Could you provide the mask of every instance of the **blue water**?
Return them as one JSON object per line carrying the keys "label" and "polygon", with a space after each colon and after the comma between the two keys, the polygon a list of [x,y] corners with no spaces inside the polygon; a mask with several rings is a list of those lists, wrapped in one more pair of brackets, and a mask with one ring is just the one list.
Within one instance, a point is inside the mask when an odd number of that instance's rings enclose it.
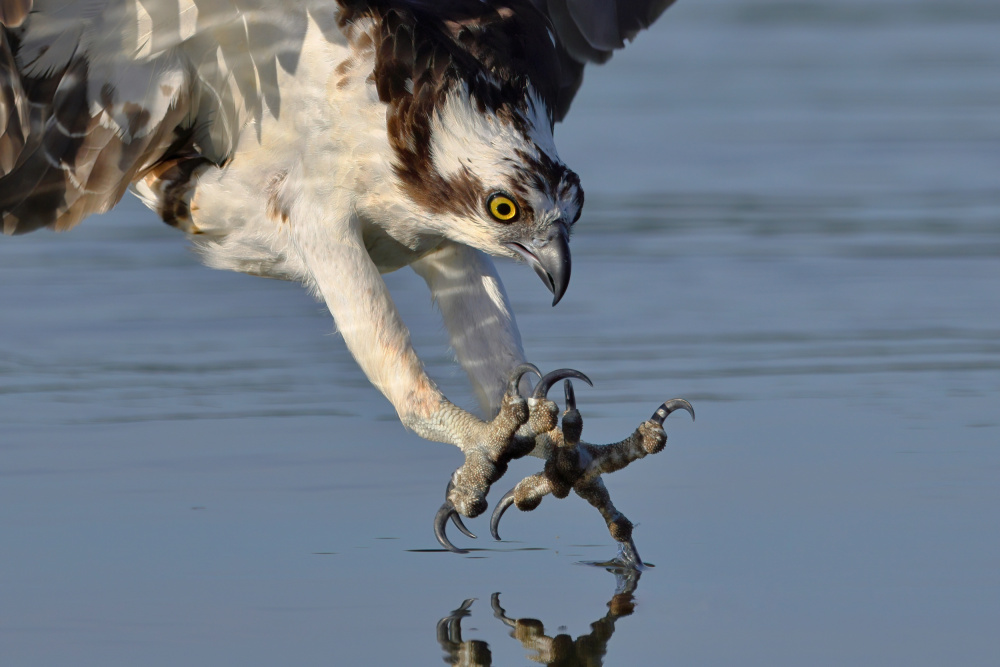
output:
{"label": "blue water", "polygon": [[[523,645],[490,606],[493,593],[509,619],[538,619],[545,629],[522,622],[519,636],[591,636],[606,665],[996,665],[1000,660],[1000,182],[1000,6],[991,0],[882,2],[683,0],[605,68],[593,69],[557,139],[563,156],[582,176],[588,204],[573,239],[574,282],[559,307],[525,266],[502,265],[530,358],[544,368],[575,366],[595,379],[595,389],[577,388],[588,441],[623,438],[665,398],[685,396],[697,407],[698,422],[672,415],[667,450],[605,479],[618,507],[634,521],[640,554],[656,566],[630,584],[579,562],[607,559],[616,552],[599,516],[579,499],[547,500],[532,514],[508,512],[500,545],[489,539],[485,519],[468,522],[480,536],[468,557],[438,552],[429,525],[460,454],[406,433],[345,351],[326,312],[297,286],[204,269],[177,234],[132,200],[68,233],[0,239],[0,657],[3,665],[435,665],[488,650],[494,665],[526,664],[567,639]],[[404,270],[387,278],[432,375],[457,402],[472,406],[464,374],[451,364],[440,323],[418,278]],[[495,495],[541,464],[517,461]],[[465,618],[448,616],[473,597]]]}

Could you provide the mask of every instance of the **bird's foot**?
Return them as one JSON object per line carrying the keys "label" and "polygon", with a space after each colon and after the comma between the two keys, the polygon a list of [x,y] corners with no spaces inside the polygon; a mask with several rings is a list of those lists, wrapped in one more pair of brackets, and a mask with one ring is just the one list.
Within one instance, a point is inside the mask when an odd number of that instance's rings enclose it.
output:
{"label": "bird's foot", "polygon": [[[464,450],[466,462],[453,473],[446,491],[446,500],[435,516],[434,530],[439,543],[448,550],[458,553],[467,553],[450,542],[444,529],[450,519],[463,534],[471,538],[477,537],[462,523],[461,517],[476,517],[487,509],[486,496],[491,486],[504,475],[511,460],[522,457],[532,452],[536,445],[536,434],[550,432],[556,428],[558,421],[558,407],[545,396],[553,384],[564,378],[575,377],[591,383],[585,375],[570,369],[558,370],[543,376],[533,364],[522,364],[513,370],[499,413],[493,420],[482,424],[482,431],[477,434],[475,443]],[[527,399],[521,396],[518,389],[522,377],[531,371],[541,378],[532,396]]]}
{"label": "bird's foot", "polygon": [[546,461],[543,471],[525,478],[500,499],[494,510],[491,521],[491,534],[499,541],[498,527],[500,520],[507,509],[513,505],[523,511],[531,511],[539,505],[545,495],[551,494],[558,498],[565,498],[571,490],[595,507],[605,520],[612,538],[621,545],[619,559],[624,566],[637,569],[643,566],[632,537],[633,524],[616,509],[600,475],[622,469],[634,461],[659,452],[664,448],[667,438],[662,426],[664,420],[672,412],[679,409],[687,410],[694,419],[694,408],[685,399],[672,399],[665,402],[625,440],[607,445],[593,445],[581,441],[583,419],[577,408],[572,383],[565,380],[566,409],[562,416],[562,426],[544,435],[549,441],[544,457]]}

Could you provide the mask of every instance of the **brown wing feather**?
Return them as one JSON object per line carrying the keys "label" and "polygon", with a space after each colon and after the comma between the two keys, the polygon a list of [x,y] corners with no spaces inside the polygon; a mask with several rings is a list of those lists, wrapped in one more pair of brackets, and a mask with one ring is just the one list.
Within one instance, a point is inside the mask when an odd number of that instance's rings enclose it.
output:
{"label": "brown wing feather", "polygon": [[14,28],[20,26],[31,10],[33,2],[32,0],[0,0],[0,26],[4,26],[10,28]]}
{"label": "brown wing feather", "polygon": [[[63,70],[39,77],[24,76],[9,66],[14,60],[6,38],[0,56],[0,121],[6,124],[0,148],[0,211],[4,234],[23,234],[46,226],[59,230],[70,229],[89,214],[107,211],[119,201],[132,181],[153,165],[177,139],[177,129],[187,113],[187,101],[179,98],[154,125],[149,125],[149,112],[138,105],[117,105],[109,91],[96,111],[88,100],[89,64],[85,57],[74,58]],[[123,128],[107,121],[113,114],[128,121]]]}
{"label": "brown wing feather", "polygon": [[263,113],[280,114],[279,68],[294,74],[310,17],[328,31],[338,12],[332,0],[107,0],[51,0],[34,9],[27,0],[0,0],[3,22],[0,31],[0,169],[0,229],[9,234],[27,232],[46,226],[66,230],[91,213],[106,211],[120,199],[128,186],[174,150],[186,157],[198,152],[217,165],[226,163],[243,134],[261,128]]}
{"label": "brown wing feather", "polygon": [[8,44],[6,30],[0,27],[0,177],[12,171],[25,143],[29,130],[29,106],[20,81],[15,61]]}

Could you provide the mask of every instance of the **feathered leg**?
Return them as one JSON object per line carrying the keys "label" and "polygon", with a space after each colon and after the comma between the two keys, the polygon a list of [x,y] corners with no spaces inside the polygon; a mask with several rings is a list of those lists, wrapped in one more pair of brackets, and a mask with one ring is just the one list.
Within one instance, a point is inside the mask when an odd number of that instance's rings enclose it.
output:
{"label": "feathered leg", "polygon": [[[616,509],[599,475],[621,469],[633,461],[662,450],[667,440],[661,422],[672,410],[685,409],[694,414],[690,404],[680,398],[667,402],[626,440],[608,445],[591,445],[580,441],[583,423],[569,380],[566,385],[566,410],[558,427],[556,405],[546,397],[549,388],[561,378],[575,377],[590,383],[586,376],[566,368],[542,377],[529,399],[522,399],[519,390],[527,390],[520,379],[535,367],[525,366],[521,343],[512,312],[490,258],[468,247],[449,244],[412,265],[427,282],[433,297],[440,308],[458,360],[466,370],[488,414],[499,413],[494,423],[505,423],[507,427],[496,430],[492,439],[465,451],[467,461],[453,475],[446,492],[446,499],[435,518],[435,532],[442,546],[460,552],[448,539],[444,529],[450,518],[465,535],[473,537],[458,516],[476,516],[486,508],[486,494],[492,484],[503,475],[510,460],[530,454],[546,459],[545,471],[525,478],[498,502],[491,523],[491,531],[497,540],[499,519],[512,504],[525,511],[535,508],[548,493],[563,499],[573,490],[601,512],[613,538],[624,546],[626,560],[638,567],[642,564],[632,539],[632,523]],[[527,419],[511,433],[520,416],[527,414]]]}
{"label": "feathered leg", "polygon": [[[463,449],[466,461],[453,475],[447,487],[446,498],[435,519],[435,532],[441,544],[450,550],[461,552],[447,537],[444,527],[450,518],[466,536],[474,537],[461,522],[459,515],[476,516],[486,510],[486,496],[491,485],[506,472],[509,461],[526,455],[535,449],[537,434],[550,432],[557,424],[557,406],[538,391],[526,400],[521,394],[529,389],[526,377],[530,372],[539,373],[536,367],[525,363],[519,332],[505,292],[491,260],[479,251],[457,244],[447,244],[411,265],[427,283],[444,319],[456,357],[467,372],[485,413],[494,416],[495,431],[474,446]],[[567,369],[549,375],[539,386],[547,386],[563,377],[585,377]],[[464,415],[455,419],[468,420]]]}
{"label": "feathered leg", "polygon": [[[405,426],[423,438],[453,444],[463,451],[466,461],[452,476],[445,507],[438,515],[437,526],[458,515],[474,517],[487,510],[486,496],[491,486],[505,473],[509,460],[529,453],[535,447],[534,434],[556,427],[557,406],[546,400],[524,399],[518,389],[522,375],[538,369],[526,364],[491,372],[493,376],[508,376],[497,414],[488,422],[449,402],[426,373],[411,344],[409,334],[381,276],[365,248],[358,219],[347,219],[337,225],[297,224],[295,220],[310,220],[306,212],[294,211],[290,232],[291,244],[311,280],[313,288],[323,297],[347,346],[370,381],[391,401]],[[516,329],[500,326],[512,343],[500,357],[514,360],[521,354]],[[457,551],[439,529],[442,545]],[[481,346],[473,345],[462,352],[468,357]],[[495,308],[506,299],[493,300]],[[482,382],[489,382],[487,373]]]}

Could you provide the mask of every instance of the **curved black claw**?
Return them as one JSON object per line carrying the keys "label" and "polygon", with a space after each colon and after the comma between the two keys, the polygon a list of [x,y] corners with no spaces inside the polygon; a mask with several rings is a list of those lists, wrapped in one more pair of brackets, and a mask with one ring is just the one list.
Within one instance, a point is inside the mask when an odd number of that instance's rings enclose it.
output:
{"label": "curved black claw", "polygon": [[593,383],[586,375],[578,371],[571,369],[558,369],[547,374],[541,378],[533,393],[533,398],[538,399],[545,398],[548,392],[555,383],[564,378],[576,378],[582,380],[592,387]]}
{"label": "curved black claw", "polygon": [[507,391],[510,395],[517,395],[521,378],[526,374],[530,372],[535,374],[542,379],[542,374],[538,368],[533,364],[529,363],[525,363],[517,366],[511,373]]}
{"label": "curved black claw", "polygon": [[693,421],[695,418],[695,413],[692,405],[686,399],[675,398],[664,402],[654,413],[651,420],[661,425],[669,414],[679,409],[683,409],[690,413]]}
{"label": "curved black claw", "polygon": [[456,528],[466,536],[472,539],[477,539],[477,536],[470,531],[463,523],[460,515],[456,512],[451,513],[450,517],[452,521]]}
{"label": "curved black claw", "polygon": [[[460,514],[456,512],[451,513],[450,517],[456,528],[466,536],[472,539],[477,539],[477,536],[470,531],[464,524]],[[450,494],[454,487],[454,481],[449,481],[446,491],[446,504],[450,495]]]}
{"label": "curved black claw", "polygon": [[[446,549],[454,553],[464,554],[469,552],[468,551],[457,547],[451,543],[446,534],[446,526],[449,519],[457,516],[457,512],[451,502],[446,500],[437,513],[434,520],[434,533],[439,543]],[[456,525],[460,525],[460,519],[456,521]]]}
{"label": "curved black claw", "polygon": [[498,529],[499,523],[503,515],[510,506],[514,504],[514,495],[515,489],[511,489],[500,499],[496,505],[491,518],[490,528],[492,537],[499,542],[501,539],[498,533]]}
{"label": "curved black claw", "polygon": [[564,381],[565,403],[565,411],[576,410],[576,405],[575,392],[569,379]]}
{"label": "curved black claw", "polygon": [[455,509],[448,497],[453,489],[454,485],[453,481],[449,481],[446,491],[446,500],[437,513],[434,522],[434,530],[436,538],[443,547],[450,551],[457,553],[468,553],[468,551],[460,549],[454,546],[447,537],[446,532],[447,521],[451,519],[457,529],[469,538],[476,539],[477,536],[470,531],[464,524],[460,515]]}

